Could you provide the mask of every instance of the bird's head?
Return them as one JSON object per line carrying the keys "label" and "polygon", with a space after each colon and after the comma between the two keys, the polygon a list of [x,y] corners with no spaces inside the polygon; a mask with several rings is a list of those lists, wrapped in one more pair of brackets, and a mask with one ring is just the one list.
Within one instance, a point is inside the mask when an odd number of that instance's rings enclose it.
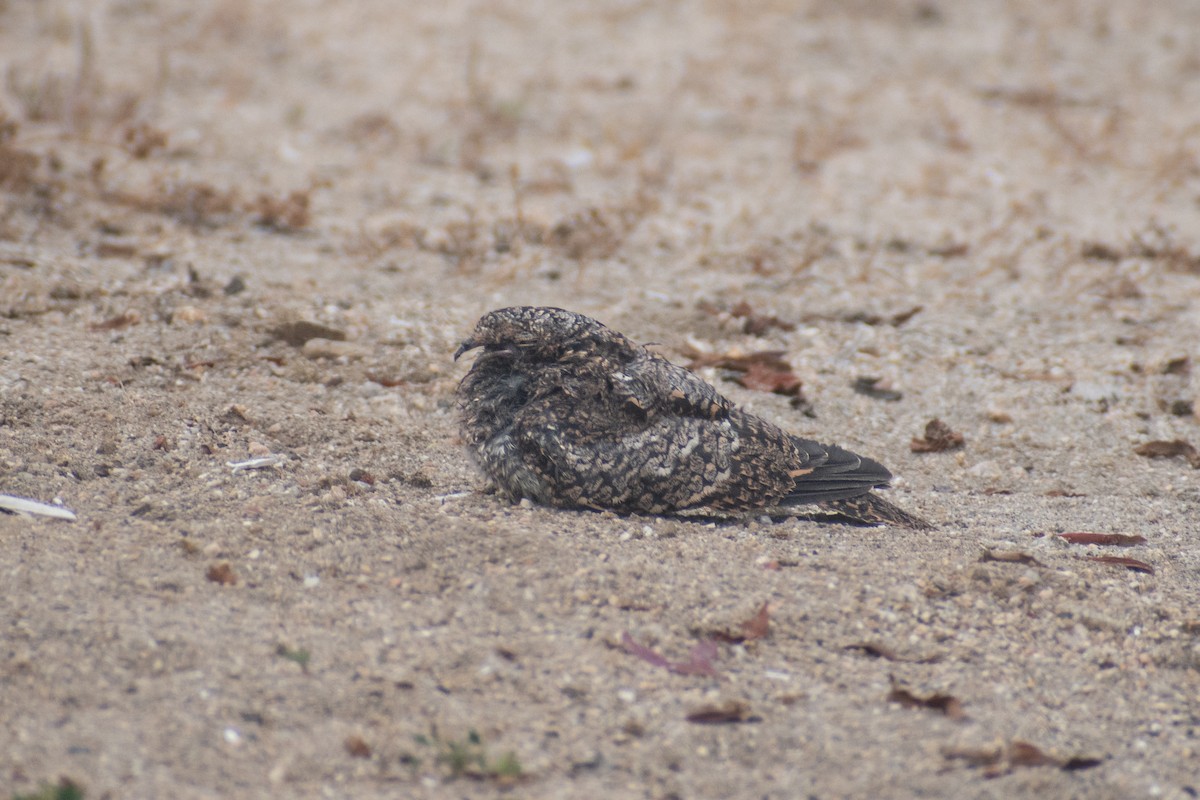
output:
{"label": "bird's head", "polygon": [[471,349],[484,348],[484,354],[493,357],[540,361],[556,361],[587,341],[610,332],[604,325],[588,317],[558,308],[525,306],[505,308],[491,311],[481,317],[470,337],[461,343],[454,356],[456,360]]}

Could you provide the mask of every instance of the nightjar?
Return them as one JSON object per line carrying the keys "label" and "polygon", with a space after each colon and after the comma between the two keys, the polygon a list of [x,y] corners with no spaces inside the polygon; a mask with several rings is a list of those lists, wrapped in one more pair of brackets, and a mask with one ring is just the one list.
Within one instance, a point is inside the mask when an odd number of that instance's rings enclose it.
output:
{"label": "nightjar", "polygon": [[455,353],[455,359],[476,348],[483,348],[458,388],[464,440],[478,465],[503,496],[514,502],[524,498],[549,506],[660,514],[694,511],[725,515],[759,511],[776,512],[807,503],[863,523],[929,528],[929,524],[871,492],[887,485],[892,475],[883,465],[839,447],[796,437],[760,417],[741,410],[702,379],[587,316],[552,307],[513,307],[487,312]]}

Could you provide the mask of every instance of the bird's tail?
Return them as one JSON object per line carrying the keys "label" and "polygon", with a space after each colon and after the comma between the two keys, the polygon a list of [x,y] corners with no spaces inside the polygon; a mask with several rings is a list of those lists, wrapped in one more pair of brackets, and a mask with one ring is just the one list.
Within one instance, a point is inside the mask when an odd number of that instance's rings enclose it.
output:
{"label": "bird's tail", "polygon": [[875,494],[867,493],[855,497],[818,502],[818,507],[838,514],[858,523],[873,525],[887,524],[908,528],[914,530],[931,530],[935,527],[927,521],[908,512]]}

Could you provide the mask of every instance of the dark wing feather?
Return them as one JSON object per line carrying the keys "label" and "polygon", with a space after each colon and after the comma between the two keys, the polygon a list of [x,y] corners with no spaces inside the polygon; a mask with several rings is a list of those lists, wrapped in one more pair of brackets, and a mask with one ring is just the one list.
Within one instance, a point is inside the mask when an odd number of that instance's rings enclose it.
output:
{"label": "dark wing feather", "polygon": [[794,505],[856,497],[878,487],[886,486],[892,478],[891,473],[878,462],[858,455],[835,445],[826,445],[792,436],[792,440],[798,450],[807,453],[813,472],[796,477],[794,488],[781,500],[781,505]]}
{"label": "dark wing feather", "polygon": [[711,385],[690,371],[641,348],[632,359],[621,365],[620,371],[609,376],[615,391],[649,413],[658,413],[671,416],[716,419],[725,417],[735,406]]}
{"label": "dark wing feather", "polygon": [[526,465],[549,486],[556,505],[606,508],[628,512],[663,513],[701,507],[738,512],[778,504],[793,487],[792,473],[808,458],[793,447],[789,438],[764,421],[735,411],[728,419],[717,420],[652,413],[632,419],[620,408],[613,413],[566,417],[552,411],[529,418],[530,425],[519,422],[513,432]]}

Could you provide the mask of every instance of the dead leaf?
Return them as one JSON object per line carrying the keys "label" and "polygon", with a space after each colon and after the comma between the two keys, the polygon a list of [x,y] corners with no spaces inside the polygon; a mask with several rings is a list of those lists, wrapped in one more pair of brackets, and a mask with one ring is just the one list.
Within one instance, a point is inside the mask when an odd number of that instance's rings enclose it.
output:
{"label": "dead leaf", "polygon": [[1162,374],[1186,375],[1190,374],[1191,368],[1190,359],[1187,355],[1171,359],[1164,364],[1160,370]]}
{"label": "dead leaf", "polygon": [[898,661],[902,660],[892,648],[881,644],[869,642],[861,642],[846,645],[844,649],[849,650],[858,650],[869,656],[877,658],[882,658],[888,661]]}
{"label": "dead leaf", "polygon": [[344,745],[345,749],[349,755],[355,758],[368,759],[372,754],[372,749],[368,743],[360,736],[356,735],[350,735],[344,741]]}
{"label": "dead leaf", "polygon": [[764,638],[769,635],[769,602],[764,602],[754,616],[741,623],[741,628],[744,634],[745,640],[754,640]]}
{"label": "dead leaf", "polygon": [[1089,544],[1111,546],[1133,546],[1143,544],[1147,541],[1145,537],[1138,535],[1093,533],[1089,532],[1060,533],[1059,537],[1071,544]]}
{"label": "dead leaf", "polygon": [[966,444],[963,435],[954,431],[945,423],[936,418],[927,423],[924,434],[924,438],[913,438],[910,445],[912,452],[918,453],[939,452],[962,448]]}
{"label": "dead leaf", "polygon": [[365,378],[386,388],[393,388],[404,385],[405,379],[392,377],[373,372],[367,372]]}
{"label": "dead leaf", "polygon": [[993,561],[997,562],[1010,563],[1029,564],[1041,566],[1040,562],[1031,555],[1020,551],[1009,551],[991,550],[985,549],[981,555],[979,561],[984,562]]}
{"label": "dead leaf", "polygon": [[1125,257],[1124,253],[1111,245],[1102,242],[1086,241],[1081,244],[1081,255],[1087,259],[1117,262],[1121,260]]}
{"label": "dead leaf", "polygon": [[295,347],[301,347],[310,340],[318,338],[335,341],[344,341],[348,338],[344,331],[310,321],[301,320],[279,324],[270,332],[278,338]]}
{"label": "dead leaf", "polygon": [[899,655],[895,650],[883,644],[874,642],[859,642],[844,646],[845,650],[858,650],[868,656],[894,662],[928,664],[940,661],[940,656],[911,657]]}
{"label": "dead leaf", "polygon": [[1125,567],[1131,570],[1153,575],[1155,572],[1154,568],[1149,564],[1132,558],[1117,556],[1103,556],[1085,556],[1086,560],[1102,563]]}
{"label": "dead leaf", "polygon": [[702,705],[687,713],[686,720],[690,722],[702,724],[721,724],[751,722],[756,722],[762,719],[752,715],[748,704],[738,700],[729,700],[721,703]]}
{"label": "dead leaf", "polygon": [[956,747],[948,746],[943,748],[941,752],[944,758],[952,760],[961,760],[973,767],[988,767],[999,764],[1005,759],[1005,748],[1002,743],[991,747]]}
{"label": "dead leaf", "polygon": [[904,397],[902,393],[890,387],[890,384],[883,383],[881,378],[875,377],[860,376],[852,383],[852,389],[857,393],[875,399],[892,402],[899,401]]}
{"label": "dead leaf", "polygon": [[279,198],[266,194],[261,194],[249,207],[256,215],[255,223],[266,228],[283,233],[295,232],[309,226],[311,222],[310,206],[311,202],[311,191],[297,190]]}
{"label": "dead leaf", "polygon": [[1103,763],[1103,759],[1095,757],[1078,755],[1067,758],[1058,757],[1026,741],[1013,739],[1006,746],[1001,744],[988,747],[947,747],[942,750],[943,758],[963,760],[968,766],[982,768],[984,777],[993,778],[1010,773],[1017,768],[1050,766],[1066,771],[1073,771],[1095,767]]}
{"label": "dead leaf", "polygon": [[918,305],[891,315],[883,315],[861,310],[847,313],[838,317],[841,321],[851,323],[862,323],[870,326],[889,325],[893,327],[899,327],[923,310],[923,306]]}
{"label": "dead leaf", "polygon": [[1014,767],[1061,766],[1064,762],[1060,759],[1047,754],[1035,745],[1021,740],[1013,739],[1010,744],[1007,753],[1009,764]]}
{"label": "dead leaf", "polygon": [[746,371],[740,376],[734,379],[738,384],[749,389],[796,397],[802,397],[802,381],[791,370],[790,366],[782,369],[761,363],[751,363]]}
{"label": "dead leaf", "polygon": [[239,580],[229,561],[223,561],[214,564],[209,567],[206,573],[206,577],[209,581],[224,585],[236,585]]}
{"label": "dead leaf", "polygon": [[741,372],[748,370],[752,364],[758,363],[777,368],[790,370],[790,364],[783,357],[786,351],[780,350],[759,351],[747,354],[727,353],[723,354],[702,352],[692,349],[687,352],[690,359],[688,368],[693,370],[704,367],[713,367]]}
{"label": "dead leaf", "polygon": [[720,628],[701,631],[701,634],[716,641],[732,644],[741,644],[745,642],[766,637],[769,633],[769,610],[768,603],[764,602],[754,616],[740,622],[731,628]]}
{"label": "dead leaf", "polygon": [[802,381],[793,372],[790,363],[783,358],[784,351],[763,351],[742,355],[702,353],[691,351],[689,369],[693,370],[704,367],[714,367],[740,373],[733,380],[748,389],[776,393],[802,400]]}
{"label": "dead leaf", "polygon": [[1135,448],[1134,452],[1139,455],[1151,458],[1165,458],[1177,456],[1184,456],[1193,468],[1200,469],[1200,451],[1187,441],[1177,439],[1172,441],[1165,441],[1159,440],[1147,442]]}
{"label": "dead leaf", "polygon": [[627,652],[653,665],[664,668],[673,673],[684,675],[698,675],[717,677],[718,673],[712,663],[718,652],[716,642],[709,640],[703,640],[695,645],[690,652],[688,661],[672,661],[648,647],[637,643],[628,632],[624,632],[621,639],[622,645]]}
{"label": "dead leaf", "polygon": [[122,329],[134,325],[139,324],[141,320],[141,315],[134,311],[128,311],[99,323],[94,323],[88,326],[90,331],[109,331]]}
{"label": "dead leaf", "polygon": [[958,720],[965,718],[965,713],[959,700],[954,696],[942,693],[938,693],[924,697],[920,697],[898,683],[894,676],[888,675],[892,687],[887,699],[891,702],[895,702],[907,708],[924,708],[940,712],[951,719]]}
{"label": "dead leaf", "polygon": [[795,324],[782,320],[776,316],[756,313],[748,301],[743,300],[735,305],[729,312],[732,317],[743,320],[743,331],[751,335],[760,336],[775,327],[785,331],[791,331],[795,329]]}

